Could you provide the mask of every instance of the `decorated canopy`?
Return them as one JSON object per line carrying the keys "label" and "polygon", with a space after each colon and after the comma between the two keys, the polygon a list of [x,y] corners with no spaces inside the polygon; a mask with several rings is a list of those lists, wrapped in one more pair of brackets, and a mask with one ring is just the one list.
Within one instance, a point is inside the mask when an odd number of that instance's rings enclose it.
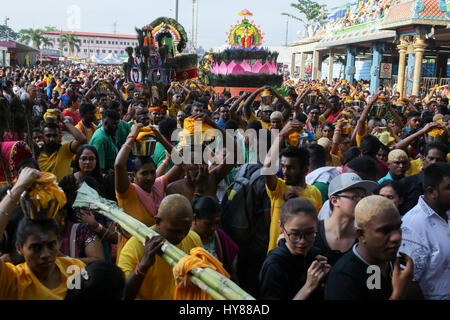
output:
{"label": "decorated canopy", "polygon": [[252,49],[261,46],[263,42],[264,34],[261,30],[260,27],[255,24],[253,20],[249,21],[246,17],[254,15],[248,10],[244,9],[237,14],[244,17],[241,22],[238,20],[236,24],[230,26],[230,30],[226,33],[228,37],[227,42],[230,47],[244,49]]}

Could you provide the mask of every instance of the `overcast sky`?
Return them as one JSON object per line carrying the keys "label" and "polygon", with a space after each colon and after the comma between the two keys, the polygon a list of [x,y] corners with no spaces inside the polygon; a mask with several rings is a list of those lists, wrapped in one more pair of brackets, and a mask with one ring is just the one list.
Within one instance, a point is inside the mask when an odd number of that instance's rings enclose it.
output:
{"label": "overcast sky", "polygon": [[[23,28],[41,28],[47,25],[55,26],[59,29],[89,32],[114,33],[114,23],[117,22],[116,30],[118,34],[135,34],[134,27],[142,27],[150,23],[159,16],[174,17],[174,0],[153,0],[139,1],[131,0],[127,1],[119,0],[46,0],[34,1],[25,0],[23,1],[9,1],[2,6],[0,18],[3,25],[5,16],[9,17],[8,25],[17,31]],[[284,46],[286,37],[286,17],[279,13],[284,12],[297,14],[295,9],[288,5],[296,0],[198,0],[198,44],[207,50],[225,44],[226,34],[231,24],[235,24],[240,18],[236,13],[243,9],[248,9],[255,15],[251,18],[259,25],[265,34],[265,46]],[[190,39],[192,29],[192,0],[179,0],[179,21],[184,27]],[[288,31],[288,43],[297,39],[297,32],[303,27],[300,22],[290,19]],[[318,0],[322,4],[326,4],[328,9],[350,2],[349,0]]]}

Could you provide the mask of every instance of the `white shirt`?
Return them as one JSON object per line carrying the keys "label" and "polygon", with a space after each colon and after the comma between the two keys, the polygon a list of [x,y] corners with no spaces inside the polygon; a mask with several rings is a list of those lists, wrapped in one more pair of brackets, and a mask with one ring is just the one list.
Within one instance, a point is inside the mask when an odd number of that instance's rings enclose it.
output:
{"label": "white shirt", "polygon": [[322,207],[320,211],[319,210],[318,219],[321,220],[326,220],[330,218],[332,214],[332,211],[330,206],[329,199],[322,205]]}
{"label": "white shirt", "polygon": [[[418,282],[420,286],[425,299],[442,300],[450,300],[450,225],[431,208],[425,201],[423,194],[419,199],[417,205],[410,210],[402,219],[402,242],[400,251],[410,256],[414,263],[414,281]],[[446,214],[450,216],[450,209]]]}

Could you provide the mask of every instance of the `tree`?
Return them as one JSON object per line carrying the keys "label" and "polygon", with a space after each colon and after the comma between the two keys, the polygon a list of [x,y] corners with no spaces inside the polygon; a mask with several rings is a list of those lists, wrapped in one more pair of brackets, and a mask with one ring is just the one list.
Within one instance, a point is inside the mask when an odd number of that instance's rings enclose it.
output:
{"label": "tree", "polygon": [[79,40],[75,33],[64,33],[66,34],[61,34],[59,42],[60,43],[59,47],[61,51],[64,47],[68,47],[69,49],[69,55],[73,54],[76,48],[77,52],[81,51],[80,50],[81,40]]}
{"label": "tree", "polygon": [[0,38],[7,38],[12,40],[16,40],[19,38],[19,34],[17,33],[7,25],[0,25]]}
{"label": "tree", "polygon": [[42,37],[41,42],[42,49],[43,48],[51,48],[49,47],[53,48],[54,46],[54,40],[50,39],[46,37]]}
{"label": "tree", "polygon": [[29,45],[31,41],[32,42],[32,46],[37,49],[41,47],[43,36],[43,30],[39,29],[35,29],[29,28],[31,29],[21,29],[19,32],[19,41],[25,44],[25,45]]}
{"label": "tree", "polygon": [[315,22],[319,22],[324,14],[325,5],[321,5],[315,1],[307,0],[297,0],[298,3],[291,3],[290,6],[298,10],[301,15],[302,13],[305,17],[304,18],[300,17],[287,13],[281,13],[281,15],[284,15],[299,21],[303,23],[306,29]]}

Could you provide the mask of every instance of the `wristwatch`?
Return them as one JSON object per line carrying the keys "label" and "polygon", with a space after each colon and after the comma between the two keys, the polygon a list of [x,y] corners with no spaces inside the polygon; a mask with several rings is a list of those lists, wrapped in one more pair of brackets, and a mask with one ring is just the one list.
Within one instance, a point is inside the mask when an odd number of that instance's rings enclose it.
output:
{"label": "wristwatch", "polygon": [[70,122],[70,120],[68,119],[66,119],[62,122],[65,124]]}

